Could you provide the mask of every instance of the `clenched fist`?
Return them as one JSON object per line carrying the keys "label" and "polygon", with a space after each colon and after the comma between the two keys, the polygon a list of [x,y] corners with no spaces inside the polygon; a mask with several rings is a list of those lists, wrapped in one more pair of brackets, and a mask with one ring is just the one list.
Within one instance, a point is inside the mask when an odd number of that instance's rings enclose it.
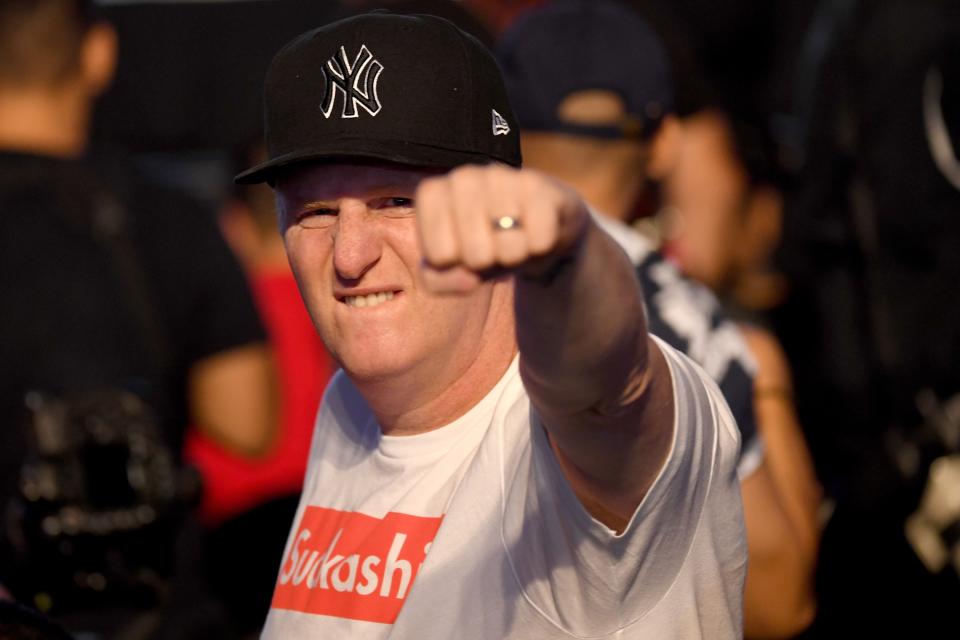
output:
{"label": "clenched fist", "polygon": [[426,287],[436,293],[469,292],[485,279],[510,271],[534,275],[548,269],[575,246],[589,219],[585,205],[572,189],[536,171],[491,165],[461,167],[441,176],[423,179],[416,192],[417,225],[424,262],[421,274]]}

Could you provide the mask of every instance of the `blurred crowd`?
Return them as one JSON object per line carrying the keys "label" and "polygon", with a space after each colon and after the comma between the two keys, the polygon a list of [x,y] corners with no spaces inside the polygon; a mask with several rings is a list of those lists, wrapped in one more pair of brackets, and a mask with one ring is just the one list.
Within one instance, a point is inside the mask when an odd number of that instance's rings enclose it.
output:
{"label": "blurred crowd", "polygon": [[[524,164],[572,184],[635,263],[666,340],[681,347],[716,378],[741,424],[741,479],[750,561],[745,592],[745,632],[751,638],[960,637],[960,443],[960,168],[960,5],[949,0],[584,0],[523,0],[165,1],[0,0],[0,614],[0,638],[255,638],[266,614],[301,487],[317,406],[335,366],[313,329],[288,266],[268,186],[233,186],[232,175],[264,158],[260,96],[264,72],[278,47],[310,27],[374,8],[444,16],[491,48],[503,69],[521,131]],[[746,384],[743,407],[728,388]]]}

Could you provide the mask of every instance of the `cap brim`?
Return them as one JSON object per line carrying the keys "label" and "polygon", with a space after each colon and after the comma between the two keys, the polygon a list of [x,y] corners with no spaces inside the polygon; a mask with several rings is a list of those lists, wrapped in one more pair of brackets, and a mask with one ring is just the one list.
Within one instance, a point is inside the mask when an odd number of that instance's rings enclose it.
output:
{"label": "cap brim", "polygon": [[508,158],[491,157],[485,153],[454,150],[417,143],[397,141],[387,146],[382,140],[352,139],[334,144],[308,149],[303,149],[274,158],[259,164],[235,176],[234,183],[241,184],[274,183],[277,175],[308,162],[339,160],[353,158],[379,160],[391,163],[421,167],[440,168],[451,168],[465,164],[474,164],[498,161],[517,166],[516,161]]}

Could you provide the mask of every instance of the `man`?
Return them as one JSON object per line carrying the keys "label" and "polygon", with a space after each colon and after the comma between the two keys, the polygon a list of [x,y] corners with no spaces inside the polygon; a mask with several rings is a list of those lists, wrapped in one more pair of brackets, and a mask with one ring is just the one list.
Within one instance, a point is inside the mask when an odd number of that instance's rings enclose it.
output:
{"label": "man", "polygon": [[[707,290],[686,279],[654,249],[653,243],[631,226],[641,200],[649,197],[651,182],[674,186],[688,125],[674,115],[670,62],[660,38],[638,14],[615,2],[561,0],[526,13],[504,33],[496,49],[522,130],[521,142],[526,163],[575,187],[593,209],[597,222],[615,238],[636,265],[643,288],[651,331],[701,364],[718,383],[741,429],[742,447],[738,470],[741,481],[750,561],[745,586],[745,632],[748,637],[792,637],[811,623],[814,612],[813,576],[819,532],[817,522],[818,488],[799,428],[768,411],[768,384],[754,398],[751,376],[759,382],[773,377],[771,371],[756,371],[755,360],[735,324],[726,318],[717,301]],[[684,176],[698,170],[703,182],[683,191],[684,203],[691,209],[727,185],[713,165],[686,162]],[[788,430],[790,447],[778,446]]]}
{"label": "man", "polygon": [[[14,596],[62,615],[76,609],[97,613],[98,621],[83,630],[115,631],[129,621],[125,613],[108,613],[108,605],[132,601],[128,578],[155,595],[172,570],[173,534],[165,535],[149,548],[150,574],[121,550],[120,542],[146,533],[158,515],[136,519],[138,500],[174,499],[179,449],[188,420],[236,452],[255,453],[269,445],[272,425],[271,367],[263,333],[238,266],[220,236],[212,216],[187,199],[127,177],[116,181],[86,156],[92,104],[109,82],[117,55],[114,30],[94,17],[92,3],[81,0],[35,0],[0,2],[0,293],[6,311],[0,315],[0,497],[5,513],[0,580]],[[134,405],[148,407],[135,422],[159,422],[158,438],[134,441],[134,420],[113,425],[111,417]],[[68,403],[52,424],[30,419],[37,405],[35,391]],[[87,422],[58,419],[94,398],[122,398],[123,407],[108,403]],[[54,506],[43,535],[30,533],[39,516],[32,509]],[[42,471],[44,500],[27,490]],[[99,565],[84,553],[102,542],[103,562]],[[77,516],[63,529],[57,519],[67,511]],[[105,423],[94,438],[87,427],[99,420]],[[79,464],[64,470],[62,462],[73,459]],[[144,402],[128,405],[130,392]],[[83,491],[80,502],[63,497]],[[143,549],[125,549],[141,557]]]}
{"label": "man", "polygon": [[293,526],[264,632],[264,638],[350,637],[363,638],[739,637],[745,548],[736,475],[737,429],[717,389],[694,365],[647,333],[641,294],[630,262],[592,221],[581,199],[569,187],[520,166],[518,132],[495,61],[478,42],[439,18],[372,13],[341,21],[301,35],[276,54],[264,86],[269,160],[237,178],[274,183],[287,252],[306,305],[325,343],[344,371],[333,379],[319,411],[303,495]]}

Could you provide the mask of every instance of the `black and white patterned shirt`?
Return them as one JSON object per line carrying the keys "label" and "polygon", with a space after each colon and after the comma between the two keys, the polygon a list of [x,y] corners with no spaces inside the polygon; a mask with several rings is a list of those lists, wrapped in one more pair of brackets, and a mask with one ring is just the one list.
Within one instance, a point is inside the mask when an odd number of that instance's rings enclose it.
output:
{"label": "black and white patterned shirt", "polygon": [[756,366],[747,346],[737,327],[725,314],[718,300],[709,289],[685,276],[656,250],[647,238],[623,223],[593,212],[594,219],[624,250],[635,265],[642,287],[650,332],[685,354],[700,365],[717,383],[735,418],[741,435],[741,447],[738,471],[741,481],[756,470],[763,458],[762,442],[757,432],[753,401],[753,377]]}

